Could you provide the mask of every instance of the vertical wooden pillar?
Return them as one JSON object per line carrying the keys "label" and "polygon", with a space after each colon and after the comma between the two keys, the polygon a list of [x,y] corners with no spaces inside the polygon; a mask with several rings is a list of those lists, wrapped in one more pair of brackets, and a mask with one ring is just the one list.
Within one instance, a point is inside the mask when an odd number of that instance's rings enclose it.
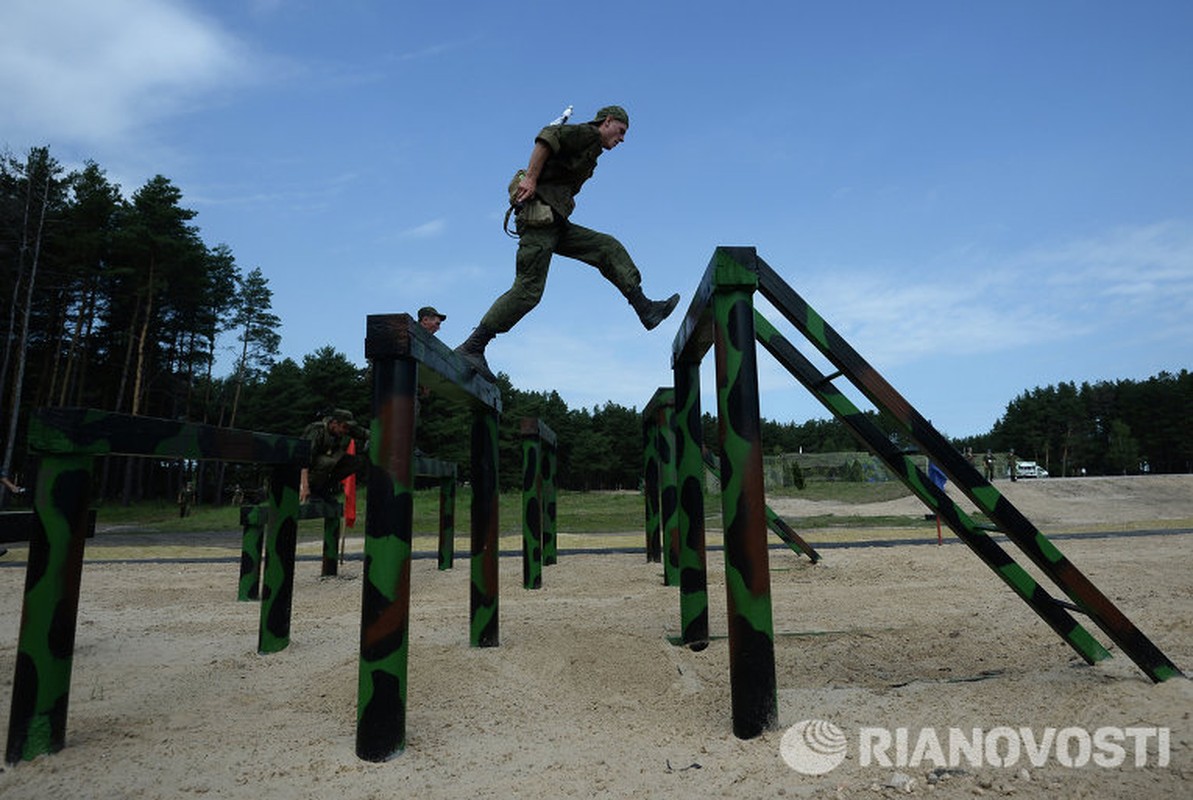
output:
{"label": "vertical wooden pillar", "polygon": [[336,576],[338,573],[339,547],[340,534],[343,517],[343,507],[339,504],[335,504],[335,515],[331,517],[332,509],[324,507],[322,560],[321,569],[321,575],[325,577]]}
{"label": "vertical wooden pillar", "polygon": [[452,475],[441,478],[439,482],[439,499],[438,570],[450,570],[454,565],[455,515],[457,478],[453,467]]}
{"label": "vertical wooden pillar", "polygon": [[557,491],[556,472],[558,464],[557,451],[557,442],[553,437],[552,440],[543,444],[542,462],[543,512],[543,541],[544,565],[555,565],[558,559],[557,524]]}
{"label": "vertical wooden pillar", "polygon": [[411,358],[373,358],[373,428],[370,439],[370,458],[363,572],[356,753],[362,759],[381,762],[405,747],[409,629],[410,574],[413,527],[414,449],[416,420],[417,362]]}
{"label": "vertical wooden pillar", "polygon": [[674,586],[680,583],[680,538],[678,516],[678,486],[674,390],[669,390],[660,409],[657,447],[659,455],[660,477],[660,523],[662,534],[664,577],[664,584]]}
{"label": "vertical wooden pillar", "polygon": [[643,480],[645,536],[645,553],[647,562],[662,562],[660,507],[660,475],[657,440],[658,413],[649,406],[644,415],[642,428],[643,438]]}
{"label": "vertical wooden pillar", "polygon": [[273,468],[266,511],[265,545],[258,645],[258,653],[279,652],[289,645],[297,533],[298,503],[300,468],[293,464],[278,464]]}
{"label": "vertical wooden pillar", "polygon": [[704,500],[699,363],[678,362],[674,367],[676,451],[677,481],[678,488],[679,576],[682,643],[695,649],[707,647],[709,635],[706,540],[704,518]]}
{"label": "vertical wooden pillar", "polygon": [[496,411],[479,408],[473,411],[471,459],[472,488],[471,515],[471,559],[470,642],[472,646],[484,647],[499,646],[498,587],[499,531],[498,498],[498,417]]}
{"label": "vertical wooden pillar", "polygon": [[87,528],[93,458],[76,456],[56,457],[42,457],[39,467],[33,506],[39,522],[30,540],[29,559],[18,640],[6,753],[6,759],[10,764],[61,750],[64,746],[85,539]]}
{"label": "vertical wooden pillar", "polygon": [[264,508],[260,505],[240,506],[240,514],[243,531],[242,538],[242,548],[238,589],[238,601],[258,600],[259,594],[265,522]]}
{"label": "vertical wooden pillar", "polygon": [[772,613],[767,545],[767,523],[763,477],[752,285],[733,285],[720,284],[714,296],[715,344],[722,485],[730,670],[734,733],[741,739],[753,738],[776,724],[777,702]]}
{"label": "vertical wooden pillar", "polygon": [[535,419],[522,419],[520,431],[522,447],[522,523],[523,545],[522,551],[523,585],[525,589],[542,589],[543,550],[542,475],[541,466],[542,444]]}

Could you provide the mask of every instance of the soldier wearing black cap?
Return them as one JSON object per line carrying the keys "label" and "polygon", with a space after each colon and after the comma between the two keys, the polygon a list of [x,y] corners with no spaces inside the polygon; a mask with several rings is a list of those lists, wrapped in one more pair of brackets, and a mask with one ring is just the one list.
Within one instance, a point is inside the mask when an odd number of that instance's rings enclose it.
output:
{"label": "soldier wearing black cap", "polygon": [[657,301],[649,300],[642,291],[640,273],[623,245],[614,237],[569,222],[575,206],[574,197],[595,170],[599,155],[623,142],[629,123],[628,114],[621,106],[607,106],[599,110],[590,122],[579,125],[552,124],[538,132],[528,166],[511,185],[511,202],[517,210],[516,230],[519,237],[514,284],[494,302],[473,332],[456,350],[479,374],[491,381],[495,380],[484,357],[484,349],[496,334],[508,331],[541,300],[552,255],[560,254],[594,266],[623,293],[648,331],[662,322],[675,308],[680,295]]}
{"label": "soldier wearing black cap", "polygon": [[310,497],[332,502],[338,494],[343,480],[351,475],[361,473],[367,464],[365,456],[347,453],[347,448],[353,439],[359,440],[359,449],[363,450],[368,440],[368,431],[356,422],[352,413],[345,409],[334,409],[319,420],[308,425],[302,436],[311,442],[311,466],[301,470],[299,501],[304,504]]}

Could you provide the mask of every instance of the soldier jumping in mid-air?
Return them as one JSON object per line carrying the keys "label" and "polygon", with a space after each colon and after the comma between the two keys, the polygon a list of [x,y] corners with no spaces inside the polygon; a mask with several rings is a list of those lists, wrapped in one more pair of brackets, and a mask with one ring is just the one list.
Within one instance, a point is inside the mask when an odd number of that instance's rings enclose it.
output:
{"label": "soldier jumping in mid-air", "polygon": [[511,186],[511,203],[516,210],[516,229],[519,240],[513,286],[495,301],[468,338],[456,350],[477,373],[491,381],[496,380],[484,357],[484,349],[497,333],[507,332],[538,303],[542,296],[552,255],[557,253],[594,266],[623,293],[648,331],[657,326],[673,311],[679,300],[678,293],[659,301],[650,300],[642,293],[640,273],[623,245],[614,237],[574,224],[569,218],[575,206],[574,196],[593,173],[602,150],[611,150],[623,141],[629,124],[627,112],[619,106],[602,107],[591,122],[579,125],[566,125],[566,115],[538,133],[528,166],[516,176]]}

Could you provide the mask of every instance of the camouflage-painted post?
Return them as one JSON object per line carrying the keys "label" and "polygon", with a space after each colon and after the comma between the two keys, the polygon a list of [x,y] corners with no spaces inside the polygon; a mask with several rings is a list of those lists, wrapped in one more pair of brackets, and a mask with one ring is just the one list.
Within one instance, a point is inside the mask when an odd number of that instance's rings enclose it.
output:
{"label": "camouflage-painted post", "polygon": [[707,561],[704,513],[703,462],[701,453],[703,442],[701,419],[699,364],[680,361],[674,365],[676,453],[677,483],[678,488],[679,572],[681,635],[682,643],[697,651],[707,647],[709,639],[709,615],[707,585]]}
{"label": "camouflage-painted post", "polygon": [[1122,649],[1151,680],[1160,682],[1184,673],[1138,628],[1008,500],[990,483],[900,394],[750,248],[736,248],[739,253],[750,260],[759,278],[760,292],[861,392],[879,409],[898,422],[904,431],[1012,542]]}
{"label": "camouflage-painted post", "polygon": [[644,492],[646,500],[646,516],[647,560],[662,562],[664,566],[664,585],[679,585],[679,552],[678,509],[675,446],[675,391],[668,387],[660,387],[654,394],[644,409]]}
{"label": "camouflage-painted post", "polygon": [[664,553],[664,585],[674,586],[680,583],[680,537],[678,516],[679,512],[674,389],[668,389],[657,431],[660,468],[660,516]]}
{"label": "camouflage-painted post", "polygon": [[[657,433],[657,414],[652,408],[653,396],[643,413],[642,433],[643,441],[643,483],[646,562],[662,562],[662,557],[659,485],[660,475],[658,454],[656,445]],[[659,396],[656,390],[655,397]]]}
{"label": "camouflage-painted post", "polygon": [[544,439],[542,459],[543,515],[543,547],[544,565],[555,565],[558,560],[557,487],[556,478],[558,462],[557,442],[552,431],[550,439]]}
{"label": "camouflage-painted post", "polygon": [[208,459],[294,465],[294,493],[297,489],[297,465],[309,462],[309,443],[303,440],[181,422],[77,408],[44,408],[33,413],[26,438],[30,452],[41,460],[34,507],[41,528],[31,541],[14,681],[7,753],[10,760],[27,759],[60,749],[63,743],[82,565],[82,548],[90,518],[88,510],[92,457],[117,454],[165,458]]}
{"label": "camouflage-painted post", "polygon": [[323,527],[323,539],[321,575],[325,577],[335,576],[338,574],[339,544],[343,513],[342,507],[336,503],[335,516],[331,516],[328,509],[324,508]]}
{"label": "camouflage-painted post", "polygon": [[723,263],[716,273],[717,287],[713,300],[715,320],[715,346],[721,462],[730,671],[734,734],[742,739],[754,738],[775,725],[778,717],[773,625],[768,556],[754,321],[752,296],[757,278],[747,271],[735,269],[733,263]]}
{"label": "camouflage-painted post", "polygon": [[471,504],[471,552],[470,645],[478,647],[499,646],[498,583],[499,536],[498,493],[498,419],[497,412],[478,408],[473,413],[471,444],[472,499]]}
{"label": "camouflage-painted post", "polygon": [[87,529],[93,459],[89,457],[42,457],[39,467],[33,508],[40,523],[31,535],[20,631],[17,648],[6,754],[8,764],[61,750],[64,745],[85,538]]}
{"label": "camouflage-painted post", "polygon": [[258,645],[258,652],[263,654],[281,651],[289,645],[299,506],[299,489],[300,469],[294,464],[279,464],[273,468],[266,506],[265,544]]}
{"label": "camouflage-painted post", "polygon": [[[812,563],[817,563],[820,559],[819,554],[775,512],[768,504],[765,510],[768,526],[795,554],[806,554]],[[711,473],[719,483],[721,479],[720,470],[712,454],[705,452],[705,463]],[[756,324],[766,324],[759,314],[755,311]]]}
{"label": "camouflage-painted post", "polygon": [[440,502],[439,507],[438,558],[437,565],[439,570],[450,570],[454,563],[455,516],[456,494],[456,476],[440,478],[439,485]]}
{"label": "camouflage-painted post", "polygon": [[264,509],[256,504],[249,506],[240,506],[240,517],[243,531],[239,581],[238,588],[238,600],[243,601],[259,599],[259,591],[264,540],[265,516]]}
{"label": "camouflage-painted post", "polygon": [[357,757],[370,761],[382,761],[405,748],[409,627],[410,575],[413,526],[415,403],[418,367],[416,361],[404,358],[372,359],[374,379],[373,411],[374,419],[371,435],[363,578],[356,748]]}
{"label": "camouflage-painted post", "polygon": [[525,588],[541,588],[541,574],[544,566],[557,563],[557,544],[556,493],[554,475],[557,464],[557,440],[554,431],[540,419],[523,417],[519,426],[523,444],[523,514],[524,568],[523,575]]}
{"label": "camouflage-painted post", "polygon": [[758,341],[830,411],[852,431],[864,445],[884,461],[893,474],[900,479],[931,508],[935,510],[966,545],[978,556],[1088,663],[1092,664],[1109,657],[1109,652],[1054,598],[972,519],[952,501],[944,491],[924,475],[908,454],[896,444],[865,414],[834,386],[830,377],[823,374],[756,310],[755,324]]}
{"label": "camouflage-painted post", "polygon": [[523,587],[531,590],[542,588],[542,572],[543,566],[541,442],[533,419],[523,419],[520,432],[522,445],[523,467],[522,490],[522,532],[523,536],[522,563]]}

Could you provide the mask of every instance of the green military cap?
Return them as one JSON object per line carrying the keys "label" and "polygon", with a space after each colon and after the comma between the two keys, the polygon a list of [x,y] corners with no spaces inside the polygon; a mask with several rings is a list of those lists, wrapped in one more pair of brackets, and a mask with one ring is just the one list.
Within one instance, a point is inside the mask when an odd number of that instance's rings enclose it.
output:
{"label": "green military cap", "polygon": [[437,317],[441,320],[446,320],[447,316],[439,312],[433,306],[424,306],[418,310],[418,319],[432,316]]}
{"label": "green military cap", "polygon": [[328,419],[348,423],[354,422],[354,415],[349,410],[338,408],[331,411],[328,416]]}
{"label": "green military cap", "polygon": [[629,120],[627,112],[621,106],[613,105],[602,107],[597,111],[592,122],[599,123],[610,117],[614,119],[622,122],[628,126]]}

